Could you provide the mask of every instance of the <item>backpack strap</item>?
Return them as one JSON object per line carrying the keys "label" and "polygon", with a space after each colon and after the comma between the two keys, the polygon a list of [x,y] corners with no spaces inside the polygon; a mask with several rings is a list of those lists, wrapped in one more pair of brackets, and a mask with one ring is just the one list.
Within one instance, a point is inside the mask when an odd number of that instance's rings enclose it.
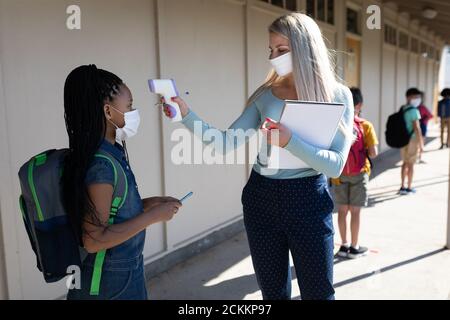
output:
{"label": "backpack strap", "polygon": [[[365,139],[365,134],[363,124],[363,123],[368,120],[359,117],[355,117],[355,122],[358,123],[359,126],[363,136],[363,139]],[[367,159],[368,159],[370,166],[371,171],[373,168],[373,162],[369,155],[369,151],[367,150],[365,150],[365,154]]]}
{"label": "backpack strap", "polygon": [[405,113],[410,110],[414,109],[416,107],[410,106],[409,106],[405,108],[403,106],[401,109],[404,114]]}
{"label": "backpack strap", "polygon": [[[126,175],[119,161],[107,152],[100,150],[95,155],[96,158],[106,159],[111,163],[114,173],[114,189],[113,196],[108,223],[110,225],[114,224],[114,221],[118,211],[123,205],[126,199],[128,192],[128,183]],[[93,273],[91,282],[90,295],[95,296],[99,295],[101,278],[102,274],[102,269],[106,253],[106,250],[102,250],[96,254]]]}
{"label": "backpack strap", "polygon": [[[408,107],[404,109],[402,106],[401,110],[403,114],[403,115],[407,113],[406,112],[411,110],[415,108],[416,107],[410,106],[408,106]],[[409,135],[410,140],[411,138],[414,133],[414,129],[413,131],[408,133]]]}
{"label": "backpack strap", "polygon": [[366,120],[362,118],[355,116],[354,120],[354,124],[355,122],[362,133],[364,139],[365,134],[364,136],[364,129],[363,124]]}

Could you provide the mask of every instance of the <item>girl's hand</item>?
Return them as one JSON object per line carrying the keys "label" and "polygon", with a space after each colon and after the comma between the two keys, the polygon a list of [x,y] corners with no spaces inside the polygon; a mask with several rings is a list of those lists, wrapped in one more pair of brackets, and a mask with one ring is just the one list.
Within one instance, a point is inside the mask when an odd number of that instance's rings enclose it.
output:
{"label": "girl's hand", "polygon": [[159,204],[154,208],[158,217],[158,221],[162,222],[166,222],[171,220],[181,207],[182,205],[178,200],[176,201],[164,202]]}
{"label": "girl's hand", "polygon": [[[264,127],[261,128],[264,134],[266,135],[268,144],[278,146],[284,148],[289,142],[292,136],[292,133],[290,129],[280,123],[274,121],[268,118],[267,118],[265,124],[264,122]],[[278,140],[276,137],[276,129],[278,132]]]}
{"label": "girl's hand", "polygon": [[[187,104],[184,100],[179,97],[174,97],[171,100],[179,105],[181,114],[183,118],[189,113],[189,108]],[[172,114],[171,107],[167,104],[164,98],[161,98],[161,102],[163,105],[163,110],[165,114],[168,118],[172,118],[176,115],[174,114]]]}
{"label": "girl's hand", "polygon": [[171,197],[149,197],[151,198],[142,199],[144,210],[145,211],[149,211],[153,208],[163,203],[168,202],[175,202],[179,201],[178,199]]}
{"label": "girl's hand", "polygon": [[[169,197],[159,197],[160,202],[179,202],[179,199],[177,199],[173,197],[167,196]],[[181,201],[180,204],[181,206]]]}

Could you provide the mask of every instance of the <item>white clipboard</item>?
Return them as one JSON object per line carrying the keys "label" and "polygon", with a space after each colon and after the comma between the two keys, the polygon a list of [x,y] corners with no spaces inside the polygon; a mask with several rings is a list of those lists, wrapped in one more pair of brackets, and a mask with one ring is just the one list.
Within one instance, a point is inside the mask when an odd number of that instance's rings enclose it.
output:
{"label": "white clipboard", "polygon": [[[337,132],[338,128],[346,109],[345,104],[286,100],[286,104],[279,122],[288,127],[293,133],[306,142],[322,149],[329,150]],[[267,163],[267,168],[272,169],[302,169],[311,167],[287,150],[276,146],[270,146],[270,150]]]}

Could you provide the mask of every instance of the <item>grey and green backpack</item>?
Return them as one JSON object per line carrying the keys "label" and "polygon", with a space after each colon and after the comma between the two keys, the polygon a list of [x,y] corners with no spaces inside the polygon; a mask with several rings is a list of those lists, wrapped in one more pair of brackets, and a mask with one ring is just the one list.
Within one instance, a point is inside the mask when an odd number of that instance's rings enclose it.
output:
{"label": "grey and green backpack", "polygon": [[[74,232],[63,206],[61,178],[63,170],[64,158],[68,151],[66,148],[59,150],[50,150],[42,153],[32,158],[21,167],[19,173],[20,186],[22,191],[19,202],[25,227],[33,250],[36,254],[37,266],[42,273],[46,282],[50,283],[58,281],[69,275],[68,267],[80,266],[88,254],[80,245],[79,237]],[[94,156],[108,160],[111,164],[114,171],[114,188],[113,199],[110,212],[109,224],[113,224],[118,211],[123,205],[126,199],[128,191],[128,185],[125,173],[120,163],[110,154],[104,151],[99,151]],[[106,250],[96,253],[95,262],[90,291],[91,295],[99,295],[103,262],[105,258]]]}

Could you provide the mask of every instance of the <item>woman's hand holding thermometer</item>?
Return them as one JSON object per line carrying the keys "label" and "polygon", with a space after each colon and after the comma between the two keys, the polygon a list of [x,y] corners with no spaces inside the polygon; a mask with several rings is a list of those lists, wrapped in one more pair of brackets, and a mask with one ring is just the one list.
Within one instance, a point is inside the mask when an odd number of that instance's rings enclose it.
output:
{"label": "woman's hand holding thermometer", "polygon": [[[189,110],[187,105],[179,96],[178,90],[175,83],[174,79],[151,79],[148,81],[149,87],[151,92],[161,95],[161,104],[163,104],[163,110],[166,116],[172,120],[172,122],[180,122],[188,114]],[[186,94],[190,94],[187,91]]]}
{"label": "woman's hand holding thermometer", "polygon": [[[172,97],[171,100],[176,103],[178,104],[181,115],[183,119],[189,112],[189,108],[187,104],[184,100],[179,97]],[[161,102],[163,105],[163,111],[165,115],[169,118],[173,118],[174,113],[173,110],[170,105],[167,104],[165,98],[163,97],[161,98]]]}
{"label": "woman's hand holding thermometer", "polygon": [[[178,91],[176,87],[175,81],[172,79],[151,79],[147,82],[149,83],[150,91],[154,93],[158,94],[165,98],[165,100],[168,100],[173,97],[179,96]],[[182,119],[182,114],[179,105],[174,101],[166,101],[170,110],[172,122],[180,122]]]}

